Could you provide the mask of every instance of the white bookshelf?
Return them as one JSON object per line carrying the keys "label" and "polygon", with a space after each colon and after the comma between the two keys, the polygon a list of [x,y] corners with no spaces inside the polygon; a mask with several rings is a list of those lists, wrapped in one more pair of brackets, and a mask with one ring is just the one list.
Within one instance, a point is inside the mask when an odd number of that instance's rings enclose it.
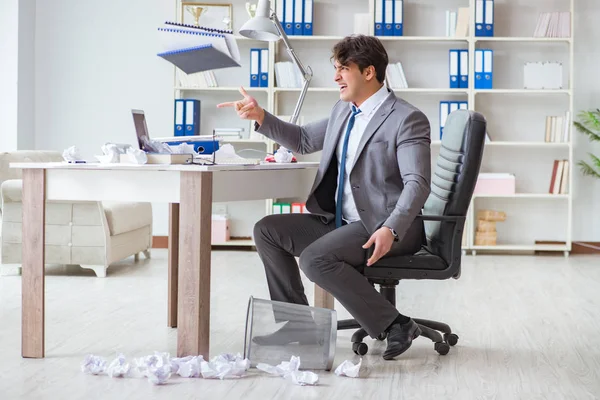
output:
{"label": "white bookshelf", "polygon": [[[527,1],[495,2],[495,37],[473,37],[475,0],[405,0],[404,37],[379,37],[388,51],[390,62],[402,61],[409,87],[393,90],[397,95],[423,110],[430,120],[432,131],[432,164],[439,153],[439,101],[468,101],[469,107],[486,115],[492,141],[486,144],[481,172],[510,172],[516,174],[517,194],[504,196],[474,195],[468,214],[463,250],[470,253],[551,251],[569,253],[571,249],[573,160],[572,129],[568,143],[544,143],[545,115],[562,115],[568,110],[574,117],[572,84],[573,80],[573,36],[566,38],[532,37],[540,12],[570,11],[573,28],[574,0]],[[218,111],[215,104],[240,98],[238,90],[241,85],[268,111],[276,115],[291,115],[301,89],[276,87],[274,62],[290,60],[283,43],[260,42],[237,36],[243,63],[242,68],[214,71],[220,87],[198,88],[174,87],[175,97],[194,97],[202,100],[202,130],[207,133],[217,126],[248,127],[249,123],[239,120],[231,109]],[[345,36],[353,33],[354,13],[369,13],[374,16],[373,0],[350,0],[342,2],[314,0],[314,36],[288,36],[295,51],[304,64],[312,68],[314,75],[301,112],[305,123],[327,116],[338,97],[338,89],[333,80],[333,69],[329,59],[333,45]],[[255,221],[271,212],[273,201],[302,201],[306,199],[275,199],[259,202],[219,205],[232,212],[231,234],[241,239],[231,241],[231,245],[254,245],[250,238]],[[547,60],[563,62],[564,71],[563,88],[559,90],[523,90],[523,62]],[[507,221],[499,223],[498,244],[494,246],[474,246],[476,210],[487,208],[507,211]],[[456,48],[469,49],[469,88],[457,89],[448,88],[448,50]],[[490,90],[474,89],[474,55],[477,48],[494,49],[494,88]],[[249,88],[249,48],[269,48],[269,85],[265,88]],[[445,37],[445,12],[459,7],[470,7],[469,37]],[[554,195],[548,193],[553,159],[566,159],[570,161],[568,194]],[[243,139],[230,142],[237,150],[251,147],[271,153],[278,147],[270,140]],[[234,32],[248,19],[244,4],[233,5],[233,20]],[[299,160],[319,160],[320,153],[307,156],[295,155]],[[325,15],[335,15],[336,19],[325,19]],[[213,0],[214,4],[228,1]]]}

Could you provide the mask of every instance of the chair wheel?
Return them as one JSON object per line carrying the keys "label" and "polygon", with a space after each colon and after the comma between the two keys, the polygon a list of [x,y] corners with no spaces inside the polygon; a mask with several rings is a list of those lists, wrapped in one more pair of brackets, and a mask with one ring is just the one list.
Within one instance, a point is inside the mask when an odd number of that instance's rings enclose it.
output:
{"label": "chair wheel", "polygon": [[444,334],[444,341],[451,346],[455,346],[457,344],[458,340],[459,337],[455,334],[453,333],[449,334]]}
{"label": "chair wheel", "polygon": [[447,343],[443,342],[438,342],[434,344],[434,349],[441,355],[445,355],[449,353],[450,347]]}
{"label": "chair wheel", "polygon": [[379,335],[376,339],[380,341],[384,341],[387,337],[387,333],[384,332],[384,333],[379,334]]}
{"label": "chair wheel", "polygon": [[359,343],[353,343],[352,346],[352,350],[353,350],[355,354],[362,356],[368,353],[368,347],[366,343],[362,342]]}

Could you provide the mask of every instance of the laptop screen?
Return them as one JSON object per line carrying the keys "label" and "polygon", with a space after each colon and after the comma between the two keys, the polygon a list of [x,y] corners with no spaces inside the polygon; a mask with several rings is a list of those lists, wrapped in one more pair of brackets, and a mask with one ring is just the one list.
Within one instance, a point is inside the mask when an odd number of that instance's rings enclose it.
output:
{"label": "laptop screen", "polygon": [[138,144],[139,149],[146,152],[154,153],[158,153],[159,149],[150,142],[150,140],[146,122],[145,115],[143,110],[137,110],[133,109],[132,112],[136,133]]}

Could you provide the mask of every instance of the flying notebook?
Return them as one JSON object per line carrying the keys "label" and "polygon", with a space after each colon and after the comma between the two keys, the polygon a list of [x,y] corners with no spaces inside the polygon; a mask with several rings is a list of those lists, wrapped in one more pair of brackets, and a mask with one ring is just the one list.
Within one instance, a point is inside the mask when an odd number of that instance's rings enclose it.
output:
{"label": "flying notebook", "polygon": [[234,67],[240,67],[240,54],[235,38],[232,33],[199,27],[194,27],[170,23],[166,23],[164,27],[158,27],[159,38],[162,50],[158,55],[176,66],[187,74],[216,69]]}

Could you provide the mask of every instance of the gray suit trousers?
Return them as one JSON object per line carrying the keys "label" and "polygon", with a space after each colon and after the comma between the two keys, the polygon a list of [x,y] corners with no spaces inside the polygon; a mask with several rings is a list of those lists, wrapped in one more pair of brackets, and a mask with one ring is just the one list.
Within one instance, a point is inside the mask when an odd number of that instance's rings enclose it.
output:
{"label": "gray suit trousers", "polygon": [[[367,242],[370,236],[361,222],[351,223],[336,229],[334,223],[325,224],[318,215],[307,214],[283,214],[266,216],[255,225],[254,238],[256,247],[265,269],[271,300],[308,305],[300,274],[300,268],[308,279],[332,294],[357,321],[373,339],[386,329],[399,314],[395,307],[385,299],[368,281],[361,272],[366,267],[367,251],[361,247]],[[408,237],[403,241],[394,244],[388,255],[411,254],[419,250],[420,242]],[[295,258],[299,256],[299,267]]]}

